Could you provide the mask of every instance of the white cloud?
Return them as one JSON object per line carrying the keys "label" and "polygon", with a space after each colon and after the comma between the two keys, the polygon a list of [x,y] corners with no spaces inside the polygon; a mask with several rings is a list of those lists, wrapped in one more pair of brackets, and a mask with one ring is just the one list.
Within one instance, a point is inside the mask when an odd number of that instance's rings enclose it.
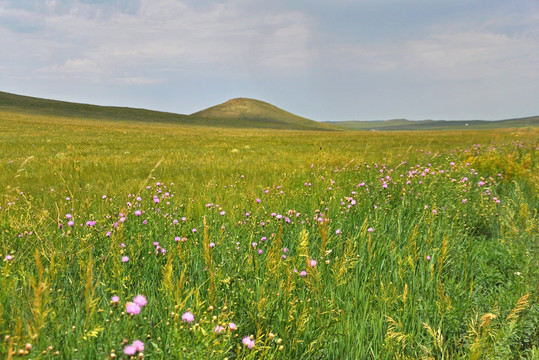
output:
{"label": "white cloud", "polygon": [[[159,70],[205,64],[233,72],[238,68],[249,67],[262,71],[270,69],[292,69],[304,66],[312,59],[311,40],[313,21],[298,12],[283,11],[266,14],[242,7],[240,2],[233,1],[197,9],[181,1],[163,0],[142,0],[139,9],[134,13],[120,12],[104,12],[102,5],[73,2],[72,7],[60,13],[42,14],[40,33],[28,35],[11,33],[9,40],[0,40],[0,43],[23,43],[20,55],[30,53],[39,54],[39,75],[61,75],[107,81],[124,78],[141,78],[139,73],[144,68],[150,68],[150,72]],[[17,10],[17,14],[11,11],[10,16],[18,18],[33,18],[36,14],[26,10]]]}

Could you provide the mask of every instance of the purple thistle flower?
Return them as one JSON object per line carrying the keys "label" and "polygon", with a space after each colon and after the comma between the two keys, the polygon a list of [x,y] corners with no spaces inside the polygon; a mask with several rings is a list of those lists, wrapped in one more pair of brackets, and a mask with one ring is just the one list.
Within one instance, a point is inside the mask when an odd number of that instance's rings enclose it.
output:
{"label": "purple thistle flower", "polygon": [[182,316],[182,321],[186,322],[191,323],[195,320],[194,315],[190,312],[185,312]]}

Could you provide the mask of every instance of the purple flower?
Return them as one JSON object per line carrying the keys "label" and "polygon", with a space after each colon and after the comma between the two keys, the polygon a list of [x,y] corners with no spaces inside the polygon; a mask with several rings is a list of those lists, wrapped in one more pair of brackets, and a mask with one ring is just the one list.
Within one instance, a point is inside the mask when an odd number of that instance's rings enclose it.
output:
{"label": "purple flower", "polygon": [[367,231],[370,232],[374,232],[374,229],[371,227],[369,227]]}
{"label": "purple flower", "polygon": [[118,296],[117,295],[113,295],[111,299],[112,303],[117,304],[119,301],[120,300]]}
{"label": "purple flower", "polygon": [[236,330],[237,327],[235,323],[231,322],[230,324],[229,322],[229,326],[228,324],[230,330]]}
{"label": "purple flower", "polygon": [[147,301],[145,297],[144,296],[139,294],[134,298],[133,302],[141,307],[147,305]]}
{"label": "purple flower", "polygon": [[305,277],[307,274],[308,273],[304,270],[300,272],[300,276],[303,277]]}
{"label": "purple flower", "polygon": [[428,254],[426,257],[426,260],[430,261],[431,259],[431,258]]}
{"label": "purple flower", "polygon": [[73,227],[75,223],[74,222],[74,221],[70,220],[68,223],[68,226],[72,227],[72,225]]}
{"label": "purple flower", "polygon": [[141,216],[142,213],[141,210],[136,210],[134,214],[137,216]]}
{"label": "purple flower", "polygon": [[311,259],[310,262],[311,267],[315,267],[317,265],[317,261],[313,259]]}
{"label": "purple flower", "polygon": [[126,305],[126,312],[130,314],[136,315],[140,313],[141,309],[141,307],[137,304],[133,302],[127,302]]}
{"label": "purple flower", "polygon": [[125,263],[129,261],[129,257],[127,256],[123,256],[121,259],[121,261]]}
{"label": "purple flower", "polygon": [[4,261],[11,261],[13,258],[13,256],[8,254],[8,255],[5,256]]}
{"label": "purple flower", "polygon": [[125,347],[123,351],[124,351],[124,354],[129,355],[127,356],[133,355],[137,352],[137,348],[136,347],[132,345],[129,345]]}
{"label": "purple flower", "polygon": [[134,347],[135,347],[138,352],[143,352],[145,347],[143,342],[139,340],[135,340],[132,345]]}
{"label": "purple flower", "polygon": [[211,242],[209,245],[210,248],[214,248],[215,247],[215,243]]}
{"label": "purple flower", "polygon": [[194,315],[190,312],[185,312],[182,316],[182,321],[190,323],[194,321],[195,320]]}
{"label": "purple flower", "polygon": [[249,336],[242,338],[242,343],[250,349],[252,349],[254,347],[255,343],[254,339],[253,341]]}
{"label": "purple flower", "polygon": [[218,325],[214,328],[214,332],[217,334],[218,334],[225,330],[225,328],[219,325]]}

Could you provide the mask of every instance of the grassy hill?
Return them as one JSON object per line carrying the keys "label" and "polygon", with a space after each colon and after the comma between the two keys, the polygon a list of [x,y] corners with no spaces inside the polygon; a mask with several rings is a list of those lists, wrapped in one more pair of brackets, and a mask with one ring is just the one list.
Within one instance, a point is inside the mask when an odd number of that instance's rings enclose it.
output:
{"label": "grassy hill", "polygon": [[269,127],[281,127],[304,129],[329,130],[336,130],[337,126],[326,123],[321,123],[298,116],[265,102],[253,99],[245,98],[235,98],[226,102],[192,114],[194,116],[222,121],[238,120],[259,123]]}
{"label": "grassy hill", "polygon": [[403,119],[395,119],[383,121],[354,121],[332,122],[331,123],[349,130],[395,131],[418,130],[441,130],[490,129],[505,128],[528,127],[535,127],[539,126],[539,116],[531,116],[533,117],[518,118],[495,121],[475,120],[464,121],[450,120],[430,120],[414,121]]}
{"label": "grassy hill", "polygon": [[[83,119],[93,119],[118,121],[152,122],[222,127],[241,128],[260,128],[306,130],[334,130],[339,128],[333,125],[317,122],[300,117],[257,100],[247,100],[247,105],[236,109],[232,106],[226,106],[226,112],[220,114],[220,105],[191,115],[187,115],[127,107],[102,106],[69,102],[18,95],[4,92],[0,92],[0,112],[49,116]],[[246,107],[252,111],[244,111]]]}

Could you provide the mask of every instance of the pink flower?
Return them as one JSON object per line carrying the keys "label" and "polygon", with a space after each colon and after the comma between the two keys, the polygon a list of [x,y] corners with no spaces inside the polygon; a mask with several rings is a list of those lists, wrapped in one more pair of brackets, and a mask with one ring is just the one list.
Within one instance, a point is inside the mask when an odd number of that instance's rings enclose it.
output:
{"label": "pink flower", "polygon": [[305,277],[307,274],[308,273],[304,270],[300,272],[300,276]]}
{"label": "pink flower", "polygon": [[141,307],[137,304],[133,302],[127,302],[126,305],[126,312],[130,314],[136,315],[140,313],[141,309]]}
{"label": "pink flower", "polygon": [[142,213],[141,210],[136,210],[134,214],[137,216],[141,216]]}
{"label": "pink flower", "polygon": [[8,255],[5,256],[4,261],[9,261],[13,259],[13,256],[8,254]]}
{"label": "pink flower", "polygon": [[214,248],[215,247],[215,243],[211,242],[209,245],[210,248]]}
{"label": "pink flower", "polygon": [[375,230],[371,227],[369,227],[367,231],[369,232],[373,232]]}
{"label": "pink flower", "polygon": [[182,316],[182,321],[190,323],[194,321],[195,320],[194,315],[190,312],[185,312]]}
{"label": "pink flower", "polygon": [[311,267],[315,267],[317,265],[317,261],[313,259],[311,259],[310,262]]}
{"label": "pink flower", "polygon": [[223,327],[219,325],[217,325],[214,330],[214,332],[218,334],[225,330],[224,327]]}
{"label": "pink flower", "polygon": [[430,261],[431,259],[431,257],[427,255],[426,258],[426,260]]}
{"label": "pink flower", "polygon": [[254,339],[253,341],[249,336],[242,338],[242,343],[250,349],[252,349],[254,347],[255,343]]}
{"label": "pink flower", "polygon": [[147,301],[145,297],[144,296],[139,294],[134,298],[133,302],[141,307],[147,305]]}
{"label": "pink flower", "polygon": [[122,263],[123,261],[124,263],[129,261],[129,257],[125,256],[124,255],[121,259]]}
{"label": "pink flower", "polygon": [[112,296],[111,301],[115,304],[117,304],[119,301],[120,300],[118,296],[117,295],[113,295],[115,296]]}
{"label": "pink flower", "polygon": [[124,354],[129,355],[133,355],[137,352],[137,348],[136,347],[132,345],[129,345],[124,348]]}
{"label": "pink flower", "polygon": [[72,225],[73,227],[75,223],[74,222],[74,221],[70,220],[68,223],[68,225],[72,227]]}
{"label": "pink flower", "polygon": [[232,322],[228,324],[230,330],[236,330],[237,327],[235,323]]}
{"label": "pink flower", "polygon": [[141,352],[143,352],[145,347],[143,342],[139,340],[135,340],[132,345],[132,346],[136,348],[136,351]]}

